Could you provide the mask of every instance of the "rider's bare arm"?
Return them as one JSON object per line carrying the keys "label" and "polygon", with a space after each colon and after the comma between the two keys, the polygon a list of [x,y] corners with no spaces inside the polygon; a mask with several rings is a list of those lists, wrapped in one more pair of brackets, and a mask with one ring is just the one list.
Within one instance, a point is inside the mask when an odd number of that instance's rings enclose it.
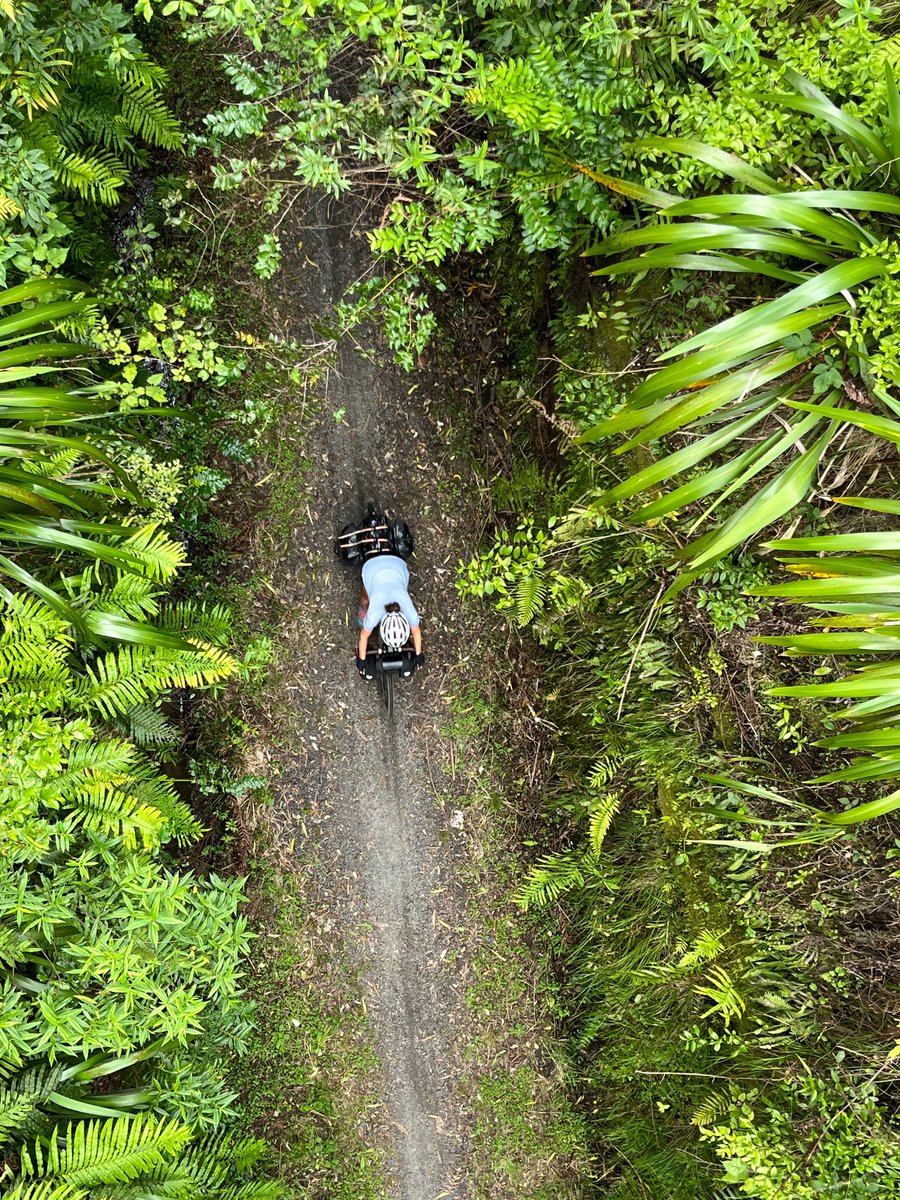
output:
{"label": "rider's bare arm", "polygon": [[[370,631],[363,628],[359,633],[357,657],[361,659],[365,658],[370,635]],[[422,642],[421,627],[417,625],[410,628],[414,648],[416,655],[421,655],[422,651]]]}

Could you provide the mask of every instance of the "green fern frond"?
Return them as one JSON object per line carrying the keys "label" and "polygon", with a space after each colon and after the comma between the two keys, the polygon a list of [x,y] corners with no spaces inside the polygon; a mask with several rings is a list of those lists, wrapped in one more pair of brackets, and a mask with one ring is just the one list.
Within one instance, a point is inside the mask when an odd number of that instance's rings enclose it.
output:
{"label": "green fern frond", "polygon": [[235,659],[219,648],[212,646],[198,646],[195,652],[172,650],[164,647],[136,645],[119,645],[116,650],[96,658],[83,677],[74,681],[71,691],[71,702],[77,711],[97,711],[110,720],[127,713],[132,708],[142,705],[173,687],[194,688],[214,683],[234,675],[238,665]]}
{"label": "green fern frond", "polygon": [[161,609],[155,624],[162,629],[179,634],[187,638],[210,642],[221,645],[227,642],[233,623],[231,610],[222,604],[208,605],[204,602],[181,601],[173,605],[168,605]]}
{"label": "green fern frond", "polygon": [[881,41],[874,53],[874,59],[881,64],[889,65],[896,70],[900,67],[900,35],[896,34]]}
{"label": "green fern frond", "polygon": [[128,82],[124,85],[121,100],[121,110],[122,118],[130,130],[149,144],[168,149],[177,149],[182,143],[182,134],[180,125],[156,90],[138,82]]}
{"label": "green fern frond", "polygon": [[797,1010],[795,1002],[787,997],[776,992],[770,991],[766,991],[759,998],[759,1002],[771,1012],[781,1015],[795,1015]]}
{"label": "green fern frond", "polygon": [[537,613],[542,609],[546,599],[547,589],[546,582],[535,568],[530,575],[524,576],[518,581],[516,592],[516,606],[517,620],[520,627],[528,625]]}
{"label": "green fern frond", "polygon": [[150,705],[137,705],[129,710],[122,721],[130,740],[140,747],[173,745],[180,740],[181,734],[158,709]]}
{"label": "green fern frond", "polygon": [[172,783],[152,765],[144,764],[135,768],[129,780],[129,790],[134,796],[160,813],[165,819],[164,839],[174,839],[180,846],[196,840],[203,833],[203,827],[196,819],[187,804],[180,800]]}
{"label": "green fern frond", "polygon": [[564,852],[543,857],[529,870],[527,878],[514,895],[514,901],[524,910],[536,905],[544,906],[554,901],[568,890],[584,883],[581,857],[576,852]]}
{"label": "green fern frond", "polygon": [[94,270],[111,256],[109,242],[103,238],[93,226],[89,226],[66,212],[68,207],[62,199],[58,206],[60,219],[72,230],[67,238],[67,264],[76,264],[89,263]]}
{"label": "green fern frond", "polygon": [[4,621],[3,631],[13,627],[28,631],[31,635],[40,630],[43,635],[68,632],[68,624],[55,609],[33,593],[18,593],[0,597],[0,619]]}
{"label": "green fern frond", "polygon": [[152,579],[162,582],[168,582],[187,561],[183,547],[155,525],[149,524],[121,543],[121,548],[136,558],[142,565],[146,574]]}
{"label": "green fern frond", "polygon": [[713,1092],[694,1112],[690,1119],[691,1124],[700,1127],[706,1127],[714,1124],[728,1112],[733,1103],[731,1095],[727,1091]]}
{"label": "green fern frond", "polygon": [[622,794],[618,791],[611,791],[594,803],[589,810],[589,836],[592,849],[595,855],[600,855],[605,838],[613,819],[621,804]]}
{"label": "green fern frond", "polygon": [[104,777],[112,781],[120,781],[131,768],[136,759],[136,753],[133,747],[126,742],[115,738],[91,741],[80,741],[74,744],[68,755],[66,780],[75,786],[80,785],[85,779],[93,777]]}
{"label": "green fern frond", "polygon": [[116,650],[96,659],[92,667],[87,668],[85,677],[74,682],[72,698],[74,710],[88,712],[94,710],[109,719],[127,712],[129,708],[145,703],[153,696],[166,688],[165,677],[160,681],[162,664],[157,662],[153,652],[142,646],[121,646]]}
{"label": "green fern frond", "polygon": [[82,153],[68,149],[58,136],[48,126],[46,120],[32,122],[29,131],[30,140],[42,151],[50,167],[54,171],[61,186],[85,199],[107,205],[115,203],[127,172],[127,165],[108,152],[97,149],[89,154]]}
{"label": "green fern frond", "polygon": [[610,754],[595,761],[588,776],[588,785],[592,790],[603,791],[615,777],[622,763],[622,759],[617,754]]}
{"label": "green fern frond", "polygon": [[75,820],[87,831],[122,838],[126,846],[133,847],[139,838],[146,849],[164,840],[175,839],[181,844],[195,839],[203,831],[186,805],[180,801],[173,785],[156,767],[140,760],[133,745],[117,738],[77,742],[69,755],[66,769],[58,778],[56,786],[57,803],[69,807]]}
{"label": "green fern frond", "polygon": [[47,1147],[37,1143],[31,1148],[23,1146],[21,1152],[21,1170],[24,1177],[47,1176],[80,1188],[91,1188],[114,1183],[126,1183],[136,1179],[142,1174],[163,1166],[184,1147],[190,1137],[190,1129],[174,1121],[140,1114],[132,1119],[114,1118],[103,1121],[93,1120],[68,1124],[64,1139],[52,1141]]}
{"label": "green fern frond", "polygon": [[21,1181],[13,1185],[10,1189],[3,1192],[3,1200],[84,1200],[84,1192],[73,1189],[68,1183],[51,1181],[37,1181],[33,1182]]}
{"label": "green fern frond", "polygon": [[211,1135],[189,1146],[178,1160],[178,1170],[190,1180],[197,1195],[215,1196],[216,1200],[281,1200],[284,1191],[277,1182],[270,1180],[237,1182],[235,1177],[242,1177],[253,1168],[265,1151],[265,1143],[258,1139],[242,1137],[228,1133]]}
{"label": "green fern frond", "polygon": [[711,961],[721,954],[725,948],[725,938],[722,930],[704,928],[695,936],[692,953],[692,962],[706,962]]}
{"label": "green fern frond", "polygon": [[275,1180],[263,1181],[252,1181],[220,1189],[216,1194],[216,1200],[283,1200],[284,1192],[282,1186]]}
{"label": "green fern frond", "polygon": [[144,576],[128,573],[122,573],[112,586],[90,593],[90,607],[99,611],[106,612],[136,620],[145,620],[149,617],[155,617],[159,610],[156,587],[152,580]]}
{"label": "green fern frond", "polygon": [[65,448],[55,453],[27,459],[21,462],[21,469],[27,473],[53,479],[65,479],[83,459],[83,454],[81,450],[72,448]]}
{"label": "green fern frond", "polygon": [[27,678],[44,680],[48,682],[61,679],[67,676],[66,658],[67,648],[59,643],[42,641],[29,638],[14,639],[4,630],[4,636],[0,637],[0,682],[4,683],[16,679],[23,681]]}
{"label": "green fern frond", "polygon": [[608,1025],[609,1017],[606,1007],[590,1013],[582,1019],[580,1027],[577,1032],[576,1043],[580,1049],[585,1050],[592,1044],[595,1039]]}
{"label": "green fern frond", "polygon": [[139,841],[145,850],[159,845],[166,820],[158,810],[143,803],[137,798],[101,782],[78,789],[70,798],[72,809],[71,817],[87,832],[120,839],[125,849],[136,849]]}
{"label": "green fern frond", "polygon": [[19,214],[23,211],[18,204],[4,193],[0,192],[0,220],[6,220]]}
{"label": "green fern frond", "polygon": [[118,104],[114,96],[106,96],[104,100],[70,97],[67,101],[66,113],[67,121],[65,126],[59,130],[60,141],[71,151],[82,151],[87,144],[93,148],[101,147],[125,164],[136,160],[130,137],[131,131],[118,109]]}
{"label": "green fern frond", "polygon": [[714,1004],[701,1015],[705,1018],[716,1013],[720,1013],[727,1027],[733,1019],[739,1019],[746,1010],[746,1002],[737,990],[736,984],[724,967],[713,965],[706,971],[705,984],[695,985],[693,989],[696,994],[708,997],[713,1000]]}
{"label": "green fern frond", "polygon": [[35,1120],[39,1107],[57,1087],[63,1069],[61,1064],[51,1065],[44,1063],[17,1072],[0,1087],[0,1141],[19,1140],[33,1135],[36,1131],[35,1127],[44,1124],[41,1119]]}
{"label": "green fern frond", "polygon": [[168,81],[168,72],[161,66],[142,53],[138,53],[128,60],[123,60],[116,65],[115,69],[117,78],[126,86],[160,92]]}

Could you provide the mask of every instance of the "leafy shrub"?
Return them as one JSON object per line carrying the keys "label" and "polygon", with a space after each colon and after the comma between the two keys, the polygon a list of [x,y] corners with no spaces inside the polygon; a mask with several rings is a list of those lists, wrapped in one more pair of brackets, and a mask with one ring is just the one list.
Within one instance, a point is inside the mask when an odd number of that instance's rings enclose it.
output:
{"label": "leafy shrub", "polygon": [[724,1183],[738,1186],[739,1194],[773,1200],[788,1194],[797,1200],[812,1200],[831,1191],[855,1197],[900,1195],[900,1140],[888,1126],[873,1082],[850,1083],[834,1071],[829,1079],[819,1079],[807,1074],[768,1091],[733,1089],[726,1106],[702,1132],[702,1138],[712,1144],[724,1167]]}
{"label": "leafy shrub", "polygon": [[11,271],[26,275],[41,274],[64,263],[70,234],[84,219],[84,204],[113,205],[134,165],[145,161],[144,145],[174,148],[181,142],[180,128],[161,98],[166,72],[149,60],[129,27],[126,9],[114,2],[98,5],[82,0],[11,0],[0,29],[0,65],[3,81],[0,100],[0,285]]}

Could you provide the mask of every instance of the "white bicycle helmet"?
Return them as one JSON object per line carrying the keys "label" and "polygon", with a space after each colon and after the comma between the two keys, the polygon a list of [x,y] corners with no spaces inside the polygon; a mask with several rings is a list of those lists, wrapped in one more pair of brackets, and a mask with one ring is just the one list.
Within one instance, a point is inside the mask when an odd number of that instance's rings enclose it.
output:
{"label": "white bicycle helmet", "polygon": [[400,650],[407,642],[411,633],[410,626],[405,616],[398,612],[389,612],[382,620],[380,626],[380,636],[384,647],[390,650]]}

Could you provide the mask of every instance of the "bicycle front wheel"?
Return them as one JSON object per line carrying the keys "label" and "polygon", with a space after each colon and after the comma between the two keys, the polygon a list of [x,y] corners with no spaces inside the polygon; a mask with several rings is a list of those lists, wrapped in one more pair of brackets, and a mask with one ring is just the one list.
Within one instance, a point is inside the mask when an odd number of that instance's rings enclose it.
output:
{"label": "bicycle front wheel", "polygon": [[395,677],[393,672],[382,672],[379,677],[379,683],[381,694],[388,716],[393,718],[394,712],[394,693]]}

